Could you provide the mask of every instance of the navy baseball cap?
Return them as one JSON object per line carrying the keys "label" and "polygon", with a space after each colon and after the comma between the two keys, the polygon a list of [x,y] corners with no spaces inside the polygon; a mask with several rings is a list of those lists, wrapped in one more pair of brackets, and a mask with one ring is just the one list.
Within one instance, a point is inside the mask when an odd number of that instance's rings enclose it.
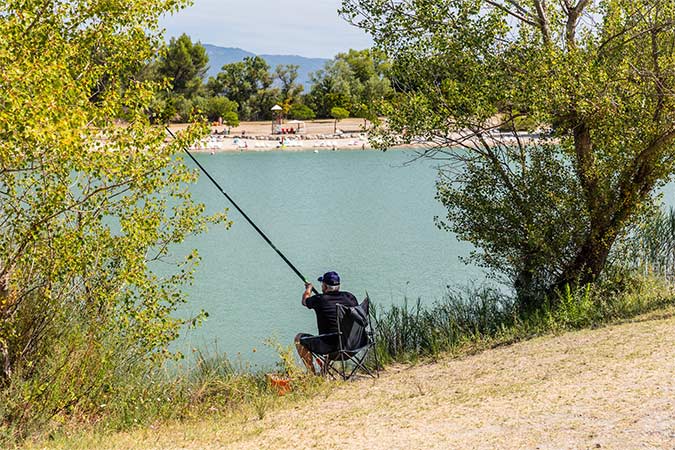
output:
{"label": "navy baseball cap", "polygon": [[327,272],[322,276],[318,278],[318,281],[330,286],[335,286],[340,285],[340,279],[339,275],[335,272],[334,271],[331,271]]}

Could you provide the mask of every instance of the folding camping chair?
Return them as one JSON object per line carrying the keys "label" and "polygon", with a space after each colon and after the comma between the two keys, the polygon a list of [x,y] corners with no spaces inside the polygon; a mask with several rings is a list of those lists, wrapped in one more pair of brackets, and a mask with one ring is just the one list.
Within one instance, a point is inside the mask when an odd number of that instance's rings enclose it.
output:
{"label": "folding camping chair", "polygon": [[374,371],[367,367],[365,361],[371,350],[375,345],[374,334],[370,324],[369,309],[370,300],[367,296],[360,305],[352,307],[337,304],[337,322],[338,328],[337,332],[302,338],[301,343],[316,339],[324,343],[337,337],[335,344],[328,348],[324,345],[323,353],[312,352],[313,358],[319,363],[321,376],[341,377],[344,381],[350,379],[359,369],[374,378],[379,376],[379,365],[376,352],[373,352],[375,365]]}

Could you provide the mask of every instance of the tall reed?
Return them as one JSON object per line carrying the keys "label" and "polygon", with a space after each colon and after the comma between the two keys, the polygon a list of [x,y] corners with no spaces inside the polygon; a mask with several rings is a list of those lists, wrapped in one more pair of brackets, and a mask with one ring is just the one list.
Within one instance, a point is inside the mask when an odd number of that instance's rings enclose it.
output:
{"label": "tall reed", "polygon": [[421,356],[433,356],[450,349],[467,340],[496,333],[501,327],[513,325],[516,319],[516,308],[513,299],[490,286],[460,290],[451,290],[439,301],[428,307],[423,306],[420,299],[410,307],[406,299],[401,306],[395,305],[387,309],[373,308],[373,322],[376,330],[378,357],[384,362],[395,360],[415,359]]}
{"label": "tall reed", "polygon": [[660,209],[630,229],[624,238],[618,244],[614,254],[614,265],[627,269],[636,269],[645,275],[651,274],[664,277],[670,280],[675,280],[675,210],[670,206],[667,210]]}
{"label": "tall reed", "polygon": [[557,298],[546,302],[540,309],[523,314],[519,312],[515,298],[490,287],[469,288],[449,291],[442,299],[428,306],[423,305],[420,300],[410,306],[405,299],[402,305],[395,305],[388,308],[374,308],[373,321],[376,333],[376,349],[381,362],[414,360],[421,357],[434,357],[443,352],[453,351],[464,345],[497,345],[547,333],[596,326],[632,317],[645,312],[675,304],[675,289],[671,282],[661,277],[645,277],[635,274],[630,283],[622,284],[619,288],[613,280],[585,286],[575,290],[568,287],[558,294]]}

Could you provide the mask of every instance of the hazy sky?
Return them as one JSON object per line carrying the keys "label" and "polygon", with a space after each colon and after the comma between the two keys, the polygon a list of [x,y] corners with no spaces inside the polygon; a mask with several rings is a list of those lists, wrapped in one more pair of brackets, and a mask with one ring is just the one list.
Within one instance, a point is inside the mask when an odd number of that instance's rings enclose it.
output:
{"label": "hazy sky", "polygon": [[332,57],[337,53],[351,48],[362,49],[370,46],[372,42],[364,32],[348,24],[336,14],[341,0],[194,0],[194,5],[164,19],[161,24],[166,30],[167,38],[186,33],[195,41],[227,47],[237,47],[259,54],[294,54],[311,57]]}

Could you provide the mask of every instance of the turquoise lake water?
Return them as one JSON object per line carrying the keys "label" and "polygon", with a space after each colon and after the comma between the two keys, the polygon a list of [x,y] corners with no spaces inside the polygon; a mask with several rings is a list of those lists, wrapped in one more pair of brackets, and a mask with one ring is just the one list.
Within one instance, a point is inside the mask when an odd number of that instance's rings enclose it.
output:
{"label": "turquoise lake water", "polygon": [[[436,162],[426,160],[413,161],[415,153],[403,151],[326,151],[197,154],[199,161],[298,269],[312,281],[328,270],[336,270],[341,276],[343,290],[351,291],[360,299],[368,292],[372,300],[378,305],[401,304],[405,298],[431,303],[442,297],[447,285],[462,285],[473,280],[482,281],[485,277],[480,270],[461,263],[459,256],[468,256],[471,246],[434,226],[434,216],[443,216],[445,210],[435,199]],[[229,218],[235,222],[230,230],[214,229],[187,242],[184,248],[197,248],[202,258],[193,286],[187,289],[189,303],[181,312],[188,315],[204,308],[210,316],[199,329],[186,331],[175,347],[188,355],[192,347],[227,353],[232,358],[265,365],[274,360],[274,353],[262,343],[266,338],[273,338],[288,345],[298,331],[316,333],[315,314],[300,305],[303,283],[203,175],[192,190],[194,199],[206,203],[208,213],[229,207]]]}
{"label": "turquoise lake water", "polygon": [[[352,292],[360,299],[368,292],[375,303],[382,306],[420,299],[426,304],[440,298],[448,287],[484,281],[486,276],[479,268],[464,265],[459,258],[469,254],[472,246],[435,227],[434,216],[444,216],[444,209],[435,199],[436,162],[426,160],[413,161],[415,153],[403,151],[325,151],[197,154],[198,160],[302,273],[312,281],[328,270],[336,270],[342,276],[342,288]],[[285,345],[289,345],[297,332],[316,332],[315,314],[300,305],[303,283],[203,175],[192,190],[195,199],[205,203],[209,213],[230,207],[229,218],[235,222],[230,230],[214,229],[190,240],[176,253],[197,247],[202,258],[193,286],[187,289],[188,303],[180,312],[186,316],[203,309],[211,315],[200,328],[186,331],[174,347],[189,356],[191,349],[225,352],[230,358],[257,366],[266,366],[275,362],[275,353],[262,342],[271,337]],[[675,190],[672,183],[663,190],[665,204],[675,204]]]}
{"label": "turquoise lake water", "polygon": [[[199,161],[298,269],[312,281],[328,270],[336,270],[342,276],[342,287],[362,299],[367,291],[378,306],[401,304],[405,299],[430,303],[442,297],[447,287],[485,281],[483,270],[461,263],[460,257],[469,255],[472,247],[434,226],[434,216],[444,216],[444,209],[435,199],[436,162],[426,160],[415,160],[415,153],[408,151],[324,151],[196,154]],[[210,316],[200,328],[185,331],[173,348],[189,356],[192,349],[224,352],[232,359],[256,367],[272,365],[276,359],[275,353],[262,342],[270,338],[288,346],[297,332],[316,333],[315,314],[300,305],[303,283],[203,175],[192,190],[195,199],[205,203],[209,214],[230,207],[229,217],[234,223],[230,230],[219,228],[191,239],[175,253],[197,248],[202,258],[193,285],[187,288],[188,304],[179,311],[184,316],[205,309]],[[675,205],[675,187],[672,182],[662,191],[665,204]]]}

